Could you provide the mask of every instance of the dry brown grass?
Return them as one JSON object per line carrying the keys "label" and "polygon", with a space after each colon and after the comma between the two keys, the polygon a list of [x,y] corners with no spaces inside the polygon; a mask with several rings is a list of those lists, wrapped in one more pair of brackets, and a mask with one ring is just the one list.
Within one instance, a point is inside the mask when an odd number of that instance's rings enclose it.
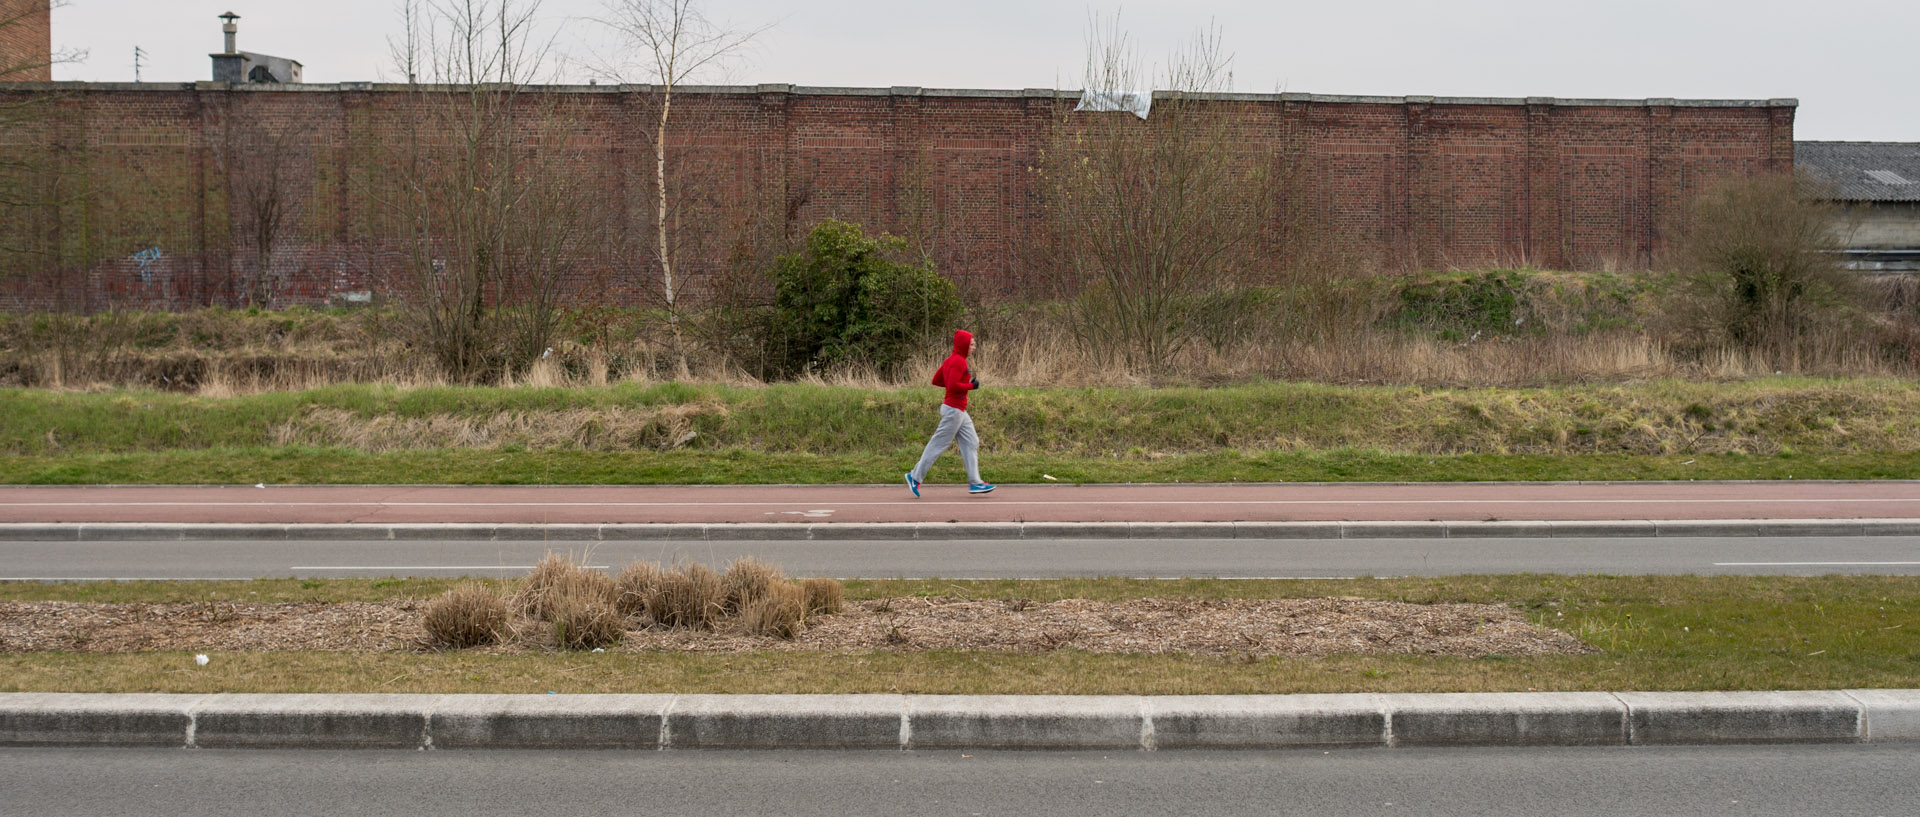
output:
{"label": "dry brown grass", "polygon": [[546,620],[553,620],[557,604],[563,597],[581,600],[598,599],[611,607],[618,595],[614,580],[602,572],[585,567],[568,555],[549,552],[535,566],[513,597],[514,606],[523,614]]}
{"label": "dry brown grass", "polygon": [[624,616],[631,617],[648,613],[650,600],[658,594],[666,572],[657,562],[634,561],[625,567],[616,579],[616,590],[615,607]]}
{"label": "dry brown grass", "polygon": [[809,578],[801,581],[800,585],[805,594],[805,612],[807,617],[839,614],[844,606],[845,592],[843,584],[837,580],[826,578]]}
{"label": "dry brown grass", "polygon": [[625,634],[625,619],[606,595],[586,585],[570,585],[547,597],[547,619],[552,626],[555,644],[564,649],[585,650],[608,647],[620,642]]}
{"label": "dry brown grass", "polygon": [[752,596],[739,613],[739,625],[745,634],[791,640],[803,629],[806,610],[806,593],[799,585],[782,580],[770,584],[758,595]]}
{"label": "dry brown grass", "polygon": [[785,581],[784,575],[777,567],[751,557],[743,557],[732,562],[726,567],[721,577],[725,595],[722,607],[724,614],[731,615],[741,614],[758,600],[767,595],[774,586]]}
{"label": "dry brown grass", "polygon": [[660,579],[657,591],[647,604],[647,609],[654,621],[666,627],[709,631],[721,616],[725,599],[725,588],[720,576],[704,564],[693,562],[665,572]]}
{"label": "dry brown grass", "polygon": [[[1683,347],[1656,303],[1613,308],[1622,328],[1589,332],[1579,321],[1593,302],[1589,296],[1540,294],[1541,288],[1582,292],[1587,274],[1529,272],[1528,332],[1454,342],[1391,326],[1398,282],[1332,259],[1325,268],[1298,273],[1265,306],[1209,311],[1193,338],[1152,366],[1134,366],[1082,344],[1059,304],[977,305],[961,321],[979,336],[974,363],[989,386],[1100,387],[1282,380],[1456,387],[1545,385],[1654,378],[1735,379],[1778,373],[1829,376],[1910,376],[1920,370],[1920,315],[1912,285],[1877,282],[1864,323],[1817,327],[1765,351],[1687,341]],[[399,345],[377,314],[351,317],[267,313],[256,316],[210,310],[176,315],[126,312],[91,316],[22,316],[0,321],[0,385],[72,389],[131,386],[193,391],[215,398],[353,383],[429,386],[446,383],[429,361]],[[686,373],[681,372],[666,332],[636,314],[637,336],[607,336],[589,345],[567,339],[505,384],[541,388],[672,381],[752,387],[754,366],[689,336]],[[595,416],[529,414],[465,419],[479,445],[510,445],[529,437],[570,439],[584,434],[583,447],[622,433],[646,436],[648,447],[671,447],[690,430],[675,414],[636,409]],[[322,411],[276,430],[285,443],[382,448],[426,432],[406,424],[362,430],[362,419]],[[935,342],[891,377],[854,366],[809,376],[806,381],[871,389],[919,385],[949,350]],[[165,343],[151,339],[163,324]],[[611,423],[605,433],[582,430]]]}
{"label": "dry brown grass", "polygon": [[271,440],[276,447],[292,445],[334,447],[377,453],[423,448],[465,448],[493,450],[514,446],[538,450],[674,450],[696,440],[695,418],[728,415],[729,408],[716,397],[690,403],[647,407],[584,408],[550,411],[500,412],[484,418],[442,413],[425,417],[364,416],[355,412],[326,407],[312,407],[297,420],[271,428]]}
{"label": "dry brown grass", "polygon": [[423,618],[423,626],[431,643],[456,649],[497,643],[507,631],[508,603],[494,590],[476,582],[457,586],[429,604]]}

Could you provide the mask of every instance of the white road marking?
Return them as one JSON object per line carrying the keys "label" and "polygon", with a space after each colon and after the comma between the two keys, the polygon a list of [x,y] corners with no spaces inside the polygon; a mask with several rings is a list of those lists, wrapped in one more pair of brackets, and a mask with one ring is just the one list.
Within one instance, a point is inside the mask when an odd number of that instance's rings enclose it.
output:
{"label": "white road marking", "polygon": [[1714,566],[1920,566],[1920,561],[1855,562],[1833,562],[1812,561],[1808,562],[1747,562],[1713,563]]}

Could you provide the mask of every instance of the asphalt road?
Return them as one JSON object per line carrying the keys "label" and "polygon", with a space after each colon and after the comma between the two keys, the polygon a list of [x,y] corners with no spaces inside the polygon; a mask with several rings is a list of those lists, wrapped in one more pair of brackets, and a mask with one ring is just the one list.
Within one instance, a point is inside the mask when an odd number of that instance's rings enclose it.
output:
{"label": "asphalt road", "polygon": [[990,494],[969,497],[961,485],[927,485],[916,499],[901,485],[691,486],[0,486],[0,522],[116,522],[408,523],[413,522],[594,523],[1141,521],[1325,521],[1920,518],[1920,481],[1756,483],[1696,482],[1582,483],[1007,485]]}
{"label": "asphalt road", "polygon": [[1287,578],[1444,575],[1525,572],[1559,573],[1816,575],[1839,573],[1920,575],[1920,537],[1803,537],[1382,539],[1308,540],[1093,540],[635,542],[395,541],[293,541],[277,540],[0,542],[0,579],[70,579],[451,576],[521,575],[549,550],[569,553],[614,570],[633,560],[697,560],[719,568],[735,558],[752,555],[780,565],[791,574],[845,578],[1033,578],[1073,576]]}
{"label": "asphalt road", "polygon": [[703,815],[1084,815],[1527,815],[1663,815],[1911,815],[1920,801],[1920,751],[1912,746],[1665,747],[1113,753],[897,752],[454,752],[78,749],[0,749],[0,816],[122,815],[126,817],[216,814],[334,815],[617,814]]}

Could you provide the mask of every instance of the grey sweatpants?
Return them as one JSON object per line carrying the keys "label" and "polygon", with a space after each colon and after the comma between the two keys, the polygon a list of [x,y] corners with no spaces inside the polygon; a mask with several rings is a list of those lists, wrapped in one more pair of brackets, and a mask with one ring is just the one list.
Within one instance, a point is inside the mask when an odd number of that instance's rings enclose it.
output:
{"label": "grey sweatpants", "polygon": [[972,420],[967,412],[943,404],[940,408],[940,421],[921,458],[911,473],[916,481],[924,481],[926,474],[938,457],[953,443],[958,445],[970,483],[979,484],[983,482],[979,474],[977,458],[978,439]]}

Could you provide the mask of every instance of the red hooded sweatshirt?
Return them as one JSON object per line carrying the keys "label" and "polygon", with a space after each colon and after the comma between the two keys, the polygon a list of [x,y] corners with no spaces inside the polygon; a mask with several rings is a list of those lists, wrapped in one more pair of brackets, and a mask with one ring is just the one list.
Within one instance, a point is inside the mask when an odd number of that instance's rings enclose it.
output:
{"label": "red hooded sweatshirt", "polygon": [[962,411],[966,411],[968,404],[968,392],[975,388],[966,357],[969,344],[973,336],[967,330],[956,330],[954,337],[954,353],[937,368],[931,380],[932,385],[944,387],[946,391],[943,403]]}

